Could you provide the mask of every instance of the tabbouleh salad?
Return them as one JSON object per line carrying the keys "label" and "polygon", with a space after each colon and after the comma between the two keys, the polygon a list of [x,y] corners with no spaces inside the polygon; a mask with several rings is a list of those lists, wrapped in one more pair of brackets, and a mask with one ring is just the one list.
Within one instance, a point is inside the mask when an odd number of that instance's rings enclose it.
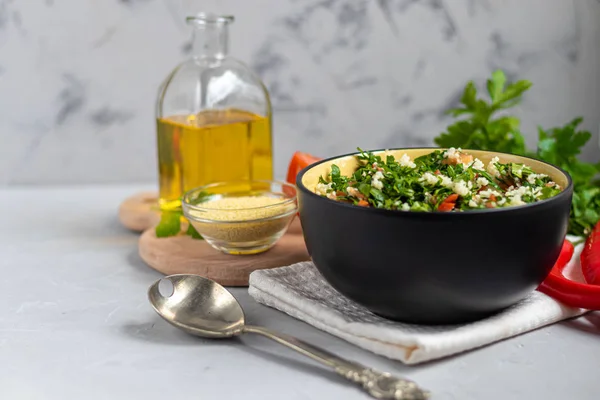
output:
{"label": "tabbouleh salad", "polygon": [[500,163],[498,157],[494,157],[486,166],[478,159],[460,149],[450,148],[444,151],[437,150],[412,160],[406,153],[397,160],[389,154],[384,161],[380,156],[359,149],[358,159],[361,166],[350,176],[342,176],[338,165],[332,165],[330,174],[325,178],[321,176],[315,190],[317,194],[333,200],[350,203],[359,206],[408,211],[460,211],[478,209],[517,206],[549,198],[559,193],[561,189],[549,176],[535,173],[528,165],[517,163]]}

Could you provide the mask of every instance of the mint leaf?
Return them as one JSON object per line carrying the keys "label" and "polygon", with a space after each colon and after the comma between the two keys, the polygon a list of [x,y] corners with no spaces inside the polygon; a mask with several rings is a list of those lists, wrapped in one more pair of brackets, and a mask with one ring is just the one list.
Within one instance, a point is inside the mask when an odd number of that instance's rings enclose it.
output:
{"label": "mint leaf", "polygon": [[187,228],[186,234],[190,236],[194,239],[203,239],[203,238],[194,227],[190,222],[188,225],[188,230]]}
{"label": "mint leaf", "polygon": [[180,211],[163,211],[161,214],[161,219],[159,223],[155,228],[155,232],[157,237],[161,238],[165,237],[174,236],[180,232],[181,228],[181,221],[180,219],[182,215]]}

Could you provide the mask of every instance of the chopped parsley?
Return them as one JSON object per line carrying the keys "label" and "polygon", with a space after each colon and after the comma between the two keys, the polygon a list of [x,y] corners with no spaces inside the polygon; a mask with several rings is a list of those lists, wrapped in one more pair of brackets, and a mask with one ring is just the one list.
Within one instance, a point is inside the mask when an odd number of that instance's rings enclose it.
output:
{"label": "chopped parsley", "polygon": [[337,165],[332,165],[330,173],[325,177],[321,176],[315,189],[316,193],[327,198],[360,206],[407,211],[460,211],[476,209],[495,208],[521,205],[549,198],[559,193],[561,189],[549,176],[535,173],[529,166],[517,163],[502,163],[496,156],[486,166],[478,159],[460,149],[451,148],[445,151],[437,150],[412,160],[405,153],[398,161],[391,155],[387,155],[385,159],[378,155],[359,149],[360,153],[356,156],[360,166],[349,176],[344,176]]}

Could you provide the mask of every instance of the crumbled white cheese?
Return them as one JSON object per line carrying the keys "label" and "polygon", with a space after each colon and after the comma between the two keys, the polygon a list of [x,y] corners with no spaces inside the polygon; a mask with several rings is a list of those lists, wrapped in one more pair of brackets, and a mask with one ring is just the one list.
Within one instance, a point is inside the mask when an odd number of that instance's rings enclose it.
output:
{"label": "crumbled white cheese", "polygon": [[456,152],[456,149],[453,147],[452,147],[448,149],[443,153],[443,156],[446,158],[453,156]]}
{"label": "crumbled white cheese", "polygon": [[560,185],[557,184],[553,181],[551,181],[547,183],[547,186],[552,187],[554,187],[556,189],[560,189]]}
{"label": "crumbled white cheese", "polygon": [[478,207],[478,203],[476,202],[472,199],[471,199],[468,204],[470,208],[471,207],[474,208]]}
{"label": "crumbled white cheese", "polygon": [[490,183],[489,182],[485,177],[478,177],[476,181],[476,183],[479,188],[486,186]]}
{"label": "crumbled white cheese", "polygon": [[461,196],[465,196],[469,194],[470,192],[468,187],[465,181],[460,180],[453,183],[453,191],[457,194]]}
{"label": "crumbled white cheese", "polygon": [[433,174],[429,172],[425,172],[420,179],[420,181],[427,183],[427,184],[432,186],[437,184],[439,180],[438,177]]}
{"label": "crumbled white cheese", "polygon": [[410,158],[407,154],[403,154],[400,159],[399,162],[400,165],[404,167],[416,168],[416,165]]}
{"label": "crumbled white cheese", "polygon": [[520,205],[527,204],[522,200],[522,196],[529,195],[534,195],[530,187],[522,186],[521,187],[515,188],[506,192],[510,205]]}
{"label": "crumbled white cheese", "polygon": [[409,211],[410,209],[410,205],[407,203],[403,203],[401,207],[402,210],[405,211]]}
{"label": "crumbled white cheese", "polygon": [[451,178],[445,175],[441,174],[437,176],[441,179],[441,185],[447,188],[453,188],[454,184],[454,183]]}
{"label": "crumbled white cheese", "polygon": [[507,191],[506,194],[508,197],[517,196],[531,195],[533,194],[531,188],[526,186],[520,186],[520,187],[510,190]]}
{"label": "crumbled white cheese", "polygon": [[452,147],[448,149],[447,150],[443,155],[446,158],[450,160],[458,162],[460,158],[460,156],[461,148],[455,149],[457,148]]}
{"label": "crumbled white cheese", "polygon": [[327,198],[334,200],[337,200],[336,192],[332,191],[327,194]]}
{"label": "crumbled white cheese", "polygon": [[363,170],[362,175],[364,178],[366,175],[366,174]]}
{"label": "crumbled white cheese", "polygon": [[332,189],[332,183],[325,184],[321,183],[318,183],[315,188],[315,189],[316,194],[323,195],[327,195],[329,191],[333,190]]}
{"label": "crumbled white cheese", "polygon": [[377,171],[373,176],[371,182],[371,186],[375,188],[380,190],[383,188],[383,184],[380,180],[384,178],[384,176],[381,171]]}
{"label": "crumbled white cheese", "polygon": [[485,167],[482,161],[477,158],[475,158],[475,159],[471,165],[472,168],[483,171],[485,168]]}
{"label": "crumbled white cheese", "polygon": [[499,158],[497,157],[495,157],[488,163],[487,168],[487,172],[494,177],[500,177],[500,174],[495,165],[495,164],[499,162]]}
{"label": "crumbled white cheese", "polygon": [[522,205],[526,204],[524,201],[523,202],[520,195],[515,195],[509,199],[510,205]]}
{"label": "crumbled white cheese", "polygon": [[346,190],[349,196],[356,197],[358,197],[360,193],[360,191],[354,187],[348,186]]}
{"label": "crumbled white cheese", "polygon": [[479,191],[479,196],[483,198],[490,198],[492,195],[497,197],[500,196],[500,193],[492,189],[487,189],[489,190],[484,190],[480,192]]}
{"label": "crumbled white cheese", "polygon": [[506,198],[503,197],[499,200],[498,200],[497,204],[500,205],[502,205],[506,203]]}

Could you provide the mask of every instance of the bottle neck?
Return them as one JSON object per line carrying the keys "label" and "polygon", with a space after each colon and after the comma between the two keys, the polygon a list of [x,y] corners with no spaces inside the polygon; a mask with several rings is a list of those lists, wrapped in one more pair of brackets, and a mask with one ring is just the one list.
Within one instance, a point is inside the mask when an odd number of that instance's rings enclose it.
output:
{"label": "bottle neck", "polygon": [[211,23],[209,24],[203,24],[195,27],[193,32],[192,45],[192,54],[194,57],[209,58],[224,58],[228,52],[228,23]]}

